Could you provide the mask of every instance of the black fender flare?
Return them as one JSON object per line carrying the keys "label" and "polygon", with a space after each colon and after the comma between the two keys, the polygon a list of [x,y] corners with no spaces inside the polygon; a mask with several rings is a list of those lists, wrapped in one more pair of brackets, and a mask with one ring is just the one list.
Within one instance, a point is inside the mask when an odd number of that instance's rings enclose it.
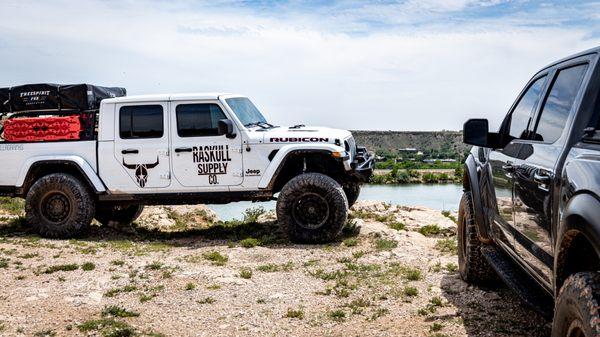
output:
{"label": "black fender flare", "polygon": [[555,285],[560,283],[562,261],[566,252],[570,246],[569,243],[572,238],[577,235],[583,235],[585,239],[589,242],[595,251],[596,255],[600,258],[600,201],[595,195],[585,192],[574,195],[565,206],[557,233],[557,239],[555,247],[554,271]]}
{"label": "black fender flare", "polygon": [[479,178],[479,171],[478,166],[473,155],[471,153],[465,161],[465,169],[466,181],[463,182],[465,191],[471,191],[472,196],[477,232],[479,239],[484,243],[490,243],[491,239],[489,235],[485,214],[482,202]]}
{"label": "black fender flare", "polygon": [[286,154],[284,158],[281,160],[269,182],[266,189],[271,191],[275,187],[275,183],[277,180],[282,170],[285,166],[290,158],[297,155],[310,154],[316,154],[331,155],[331,151],[324,149],[296,149],[298,150],[293,150]]}

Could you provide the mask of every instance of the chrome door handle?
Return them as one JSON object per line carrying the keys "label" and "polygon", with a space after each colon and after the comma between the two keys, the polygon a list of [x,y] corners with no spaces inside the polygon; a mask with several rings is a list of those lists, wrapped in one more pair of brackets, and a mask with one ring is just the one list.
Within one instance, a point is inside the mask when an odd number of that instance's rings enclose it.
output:
{"label": "chrome door handle", "polygon": [[515,171],[515,167],[511,164],[513,163],[508,163],[504,165],[503,164],[502,169],[505,171],[509,173],[513,173]]}
{"label": "chrome door handle", "polygon": [[551,179],[550,175],[549,174],[545,172],[541,172],[541,174],[539,170],[534,173],[534,177],[533,178],[536,183],[541,185],[545,185],[549,183]]}

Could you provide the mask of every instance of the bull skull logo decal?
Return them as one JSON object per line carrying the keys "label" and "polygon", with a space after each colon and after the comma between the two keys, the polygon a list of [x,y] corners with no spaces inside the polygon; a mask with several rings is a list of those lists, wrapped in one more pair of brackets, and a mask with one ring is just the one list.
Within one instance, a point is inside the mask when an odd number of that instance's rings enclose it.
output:
{"label": "bull skull logo decal", "polygon": [[144,188],[147,182],[148,178],[148,169],[151,169],[155,167],[159,164],[159,160],[157,156],[157,159],[155,163],[147,164],[126,164],[123,157],[123,164],[126,168],[130,169],[135,170],[135,174],[137,181],[137,182],[141,188]]}

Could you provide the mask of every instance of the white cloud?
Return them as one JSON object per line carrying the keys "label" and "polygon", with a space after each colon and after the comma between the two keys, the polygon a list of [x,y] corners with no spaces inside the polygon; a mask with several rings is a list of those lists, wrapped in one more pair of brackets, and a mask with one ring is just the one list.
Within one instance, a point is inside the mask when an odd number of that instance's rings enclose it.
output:
{"label": "white cloud", "polygon": [[[558,58],[598,44],[598,39],[589,40],[587,29],[509,26],[496,19],[460,24],[442,21],[424,26],[379,29],[363,34],[346,34],[346,28],[360,26],[362,18],[371,18],[374,12],[393,23],[394,18],[378,7],[361,6],[331,15],[282,12],[260,16],[248,9],[223,6],[196,6],[151,2],[126,1],[122,2],[85,2],[75,5],[68,2],[8,3],[10,15],[0,20],[0,69],[2,85],[10,85],[27,82],[86,82],[127,87],[130,94],[162,92],[225,91],[244,93],[252,96],[272,121],[279,124],[307,123],[357,129],[413,130],[459,129],[467,117],[486,116],[496,123],[500,121],[517,93],[533,73],[546,64]],[[487,5],[482,1],[427,0],[431,6],[456,11],[468,6]],[[349,22],[339,23],[344,17]]]}

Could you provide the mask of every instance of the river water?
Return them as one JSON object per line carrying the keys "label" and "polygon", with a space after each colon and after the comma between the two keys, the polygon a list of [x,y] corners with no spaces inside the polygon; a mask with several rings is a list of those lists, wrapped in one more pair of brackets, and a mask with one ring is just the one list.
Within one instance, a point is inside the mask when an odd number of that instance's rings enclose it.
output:
{"label": "river water", "polygon": [[[359,200],[367,200],[380,201],[407,206],[423,206],[440,210],[458,210],[458,206],[462,193],[462,185],[452,184],[409,184],[405,185],[366,185],[362,187]],[[254,207],[262,207],[269,211],[275,208],[276,201],[270,201],[268,202],[239,202],[220,205],[207,205],[223,220],[242,219],[244,210]]]}

